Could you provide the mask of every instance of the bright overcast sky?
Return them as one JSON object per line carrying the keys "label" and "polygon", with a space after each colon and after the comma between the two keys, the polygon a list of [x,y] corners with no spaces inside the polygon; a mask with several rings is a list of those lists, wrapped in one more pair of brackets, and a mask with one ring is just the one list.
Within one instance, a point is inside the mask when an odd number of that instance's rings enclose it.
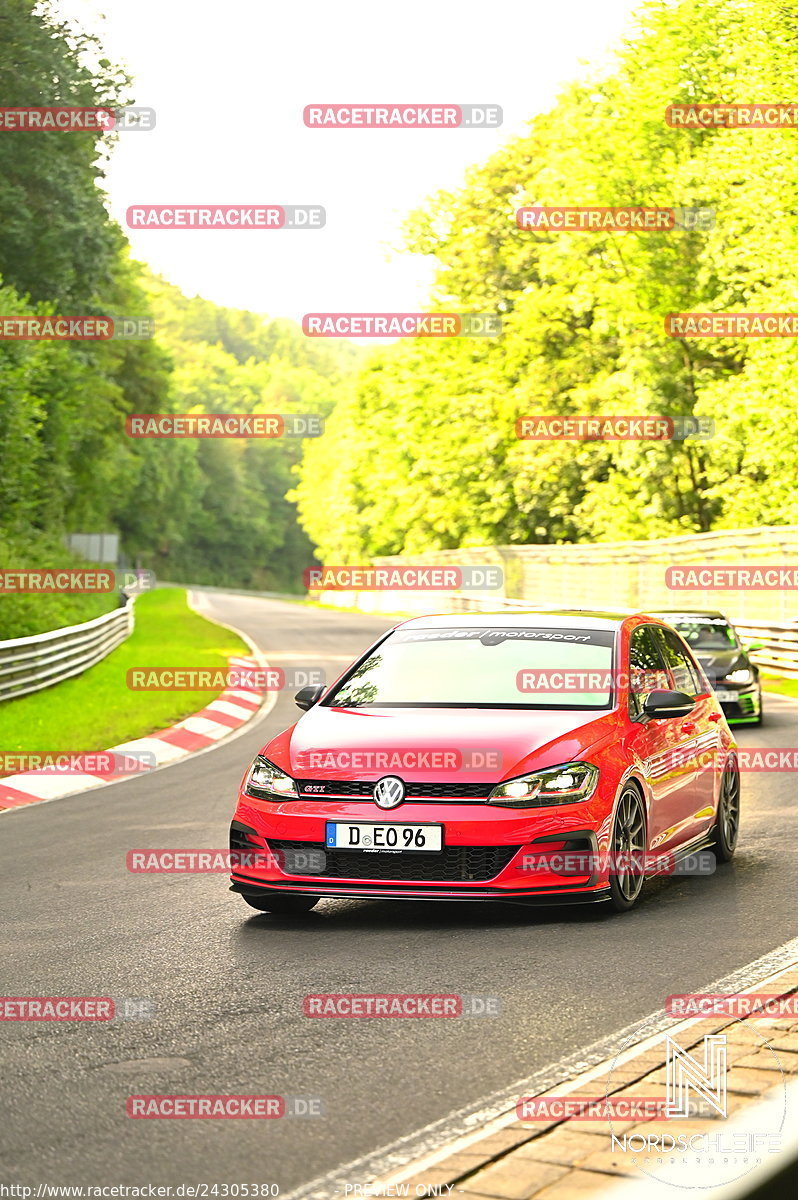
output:
{"label": "bright overcast sky", "polygon": [[[190,294],[200,294],[218,303],[296,319],[308,311],[414,311],[423,306],[432,273],[428,259],[390,253],[404,215],[437,189],[457,187],[468,164],[484,160],[531,116],[549,106],[562,85],[581,71],[580,61],[599,62],[629,28],[629,14],[640,6],[632,0],[456,0],[407,0],[395,5],[382,0],[222,0],[59,0],[58,11],[100,34],[109,57],[125,64],[135,79],[135,102],[157,109],[156,130],[120,134],[108,178],[112,212],[130,237],[134,255]],[[503,106],[504,126],[494,130],[345,130],[304,128],[302,110],[309,103],[493,103]],[[321,204],[327,211],[324,230],[126,230],[126,207],[133,204]]]}

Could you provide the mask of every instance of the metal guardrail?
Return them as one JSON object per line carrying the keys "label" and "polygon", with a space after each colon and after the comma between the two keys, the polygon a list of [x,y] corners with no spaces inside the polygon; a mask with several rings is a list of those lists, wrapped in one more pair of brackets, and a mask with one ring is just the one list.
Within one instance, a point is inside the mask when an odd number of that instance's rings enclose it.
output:
{"label": "metal guardrail", "polygon": [[798,622],[768,624],[733,621],[734,626],[745,642],[759,643],[761,648],[750,654],[753,661],[760,667],[775,674],[798,679]]}
{"label": "metal guardrail", "polygon": [[132,633],[134,625],[133,598],[129,598],[125,606],[87,622],[24,638],[0,641],[0,701],[18,697],[47,687],[80,674],[103,659]]}

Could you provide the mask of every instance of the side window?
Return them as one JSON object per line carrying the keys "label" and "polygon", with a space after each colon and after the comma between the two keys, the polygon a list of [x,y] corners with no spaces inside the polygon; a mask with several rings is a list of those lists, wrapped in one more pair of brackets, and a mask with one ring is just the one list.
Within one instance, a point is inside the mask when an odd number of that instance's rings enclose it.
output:
{"label": "side window", "polygon": [[694,681],[695,691],[691,694],[696,696],[705,694],[712,690],[705,677],[704,673],[691,652],[683,652],[686,660],[690,669]]}
{"label": "side window", "polygon": [[689,654],[682,645],[678,635],[669,630],[655,628],[654,633],[661,650],[663,657],[672,677],[674,688],[693,698],[700,694],[705,690],[698,674],[691,662]]}
{"label": "side window", "polygon": [[691,653],[688,658],[694,676],[697,682],[697,695],[704,695],[713,691],[712,686],[709,682],[707,673],[700,665]]}
{"label": "side window", "polygon": [[630,711],[633,716],[638,716],[647,695],[656,690],[669,690],[670,684],[659,651],[651,636],[654,626],[640,626],[632,633],[630,644]]}

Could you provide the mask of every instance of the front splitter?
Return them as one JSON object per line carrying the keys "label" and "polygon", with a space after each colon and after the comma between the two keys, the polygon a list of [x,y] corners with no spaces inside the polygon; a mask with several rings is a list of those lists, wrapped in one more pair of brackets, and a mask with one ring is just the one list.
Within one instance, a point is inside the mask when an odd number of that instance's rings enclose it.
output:
{"label": "front splitter", "polygon": [[267,885],[251,880],[234,878],[229,890],[255,896],[267,893],[281,892],[322,897],[377,900],[381,899],[451,901],[498,901],[512,904],[554,906],[570,904],[589,904],[603,902],[610,898],[609,887],[578,892],[509,891],[498,888],[487,888],[460,890],[412,888],[407,887],[397,888],[376,884],[365,887],[353,887],[342,883],[314,882],[313,886],[299,886],[293,882],[271,882]]}

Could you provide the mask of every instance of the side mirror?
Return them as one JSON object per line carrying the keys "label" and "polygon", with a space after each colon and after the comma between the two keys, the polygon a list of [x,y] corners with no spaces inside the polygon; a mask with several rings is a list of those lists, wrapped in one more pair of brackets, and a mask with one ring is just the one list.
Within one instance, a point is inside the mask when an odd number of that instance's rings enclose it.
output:
{"label": "side mirror", "polygon": [[745,648],[748,653],[754,653],[763,649],[764,647],[764,643],[759,641],[755,641],[747,644]]}
{"label": "side mirror", "polygon": [[295,702],[298,707],[303,710],[308,710],[315,705],[325,690],[323,685],[307,686],[299,690],[295,696]]}
{"label": "side mirror", "polygon": [[691,713],[695,705],[695,701],[685,693],[679,691],[657,690],[650,693],[644,702],[642,713],[652,719],[658,720],[662,719],[686,717]]}

